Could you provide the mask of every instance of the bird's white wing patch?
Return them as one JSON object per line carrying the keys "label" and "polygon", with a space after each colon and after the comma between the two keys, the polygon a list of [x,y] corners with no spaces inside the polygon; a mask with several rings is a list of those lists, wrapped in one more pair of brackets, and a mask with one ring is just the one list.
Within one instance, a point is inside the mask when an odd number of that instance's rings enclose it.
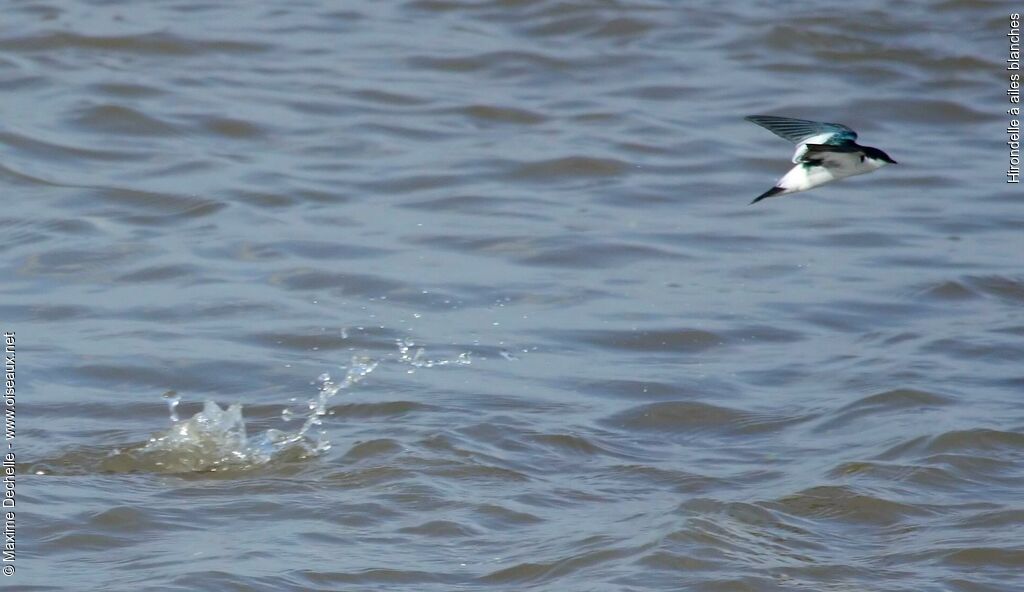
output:
{"label": "bird's white wing patch", "polygon": [[806,138],[806,140],[800,143],[797,147],[792,158],[792,163],[797,163],[801,162],[803,157],[807,150],[807,144],[825,144],[836,134],[833,132],[827,132]]}

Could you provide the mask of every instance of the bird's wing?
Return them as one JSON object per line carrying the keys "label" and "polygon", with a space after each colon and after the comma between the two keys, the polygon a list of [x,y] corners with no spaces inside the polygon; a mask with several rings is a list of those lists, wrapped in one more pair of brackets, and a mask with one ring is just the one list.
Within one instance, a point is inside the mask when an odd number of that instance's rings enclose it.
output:
{"label": "bird's wing", "polygon": [[806,149],[800,157],[800,162],[813,165],[822,166],[840,175],[855,170],[864,156],[861,148],[851,141],[839,144],[806,144]]}
{"label": "bird's wing", "polygon": [[830,145],[837,145],[856,140],[857,134],[854,130],[842,124],[818,122],[774,116],[749,116],[744,119],[754,123],[793,143],[800,144],[816,136],[824,136],[815,143]]}

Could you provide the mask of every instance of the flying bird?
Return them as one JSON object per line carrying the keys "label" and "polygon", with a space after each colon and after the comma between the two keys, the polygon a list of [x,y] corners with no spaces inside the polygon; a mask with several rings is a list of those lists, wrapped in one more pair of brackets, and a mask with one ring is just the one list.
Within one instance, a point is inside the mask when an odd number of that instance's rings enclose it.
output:
{"label": "flying bird", "polygon": [[845,125],[773,116],[747,116],[746,119],[797,145],[792,161],[797,164],[771,188],[753,200],[751,205],[766,198],[800,192],[846,177],[867,173],[896,162],[880,149],[856,144],[857,133]]}

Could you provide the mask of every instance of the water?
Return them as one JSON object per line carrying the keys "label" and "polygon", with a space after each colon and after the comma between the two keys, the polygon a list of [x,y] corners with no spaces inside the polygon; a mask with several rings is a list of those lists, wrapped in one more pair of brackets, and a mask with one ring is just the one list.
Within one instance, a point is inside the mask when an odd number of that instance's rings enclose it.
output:
{"label": "water", "polygon": [[[742,3],[464,1],[131,4],[44,0],[7,6],[0,38],[2,182],[2,329],[18,334],[17,573],[0,581],[9,590],[282,590],[835,591],[991,592],[1021,589],[1024,468],[1024,291],[1021,192],[1006,183],[1008,5],[976,2]],[[901,164],[802,194],[746,205],[785,171],[792,147],[742,118],[753,113],[845,122]]]}

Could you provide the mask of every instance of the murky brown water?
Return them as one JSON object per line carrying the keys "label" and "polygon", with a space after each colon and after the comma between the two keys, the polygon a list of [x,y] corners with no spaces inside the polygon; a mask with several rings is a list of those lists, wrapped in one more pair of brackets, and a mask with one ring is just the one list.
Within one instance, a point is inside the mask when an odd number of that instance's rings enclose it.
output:
{"label": "murky brown water", "polygon": [[[1008,4],[978,2],[742,3],[465,1],[135,4],[47,0],[6,6],[0,35],[0,179],[4,188],[1,320],[18,339],[18,572],[0,585],[11,590],[402,590],[989,592],[1024,588],[1024,290],[1021,191],[1004,183]],[[873,174],[748,207],[786,169],[791,147],[742,118],[756,112],[847,123],[901,163]],[[239,432],[239,410],[196,415],[205,401],[240,403],[248,438]],[[163,392],[181,396],[173,427]]]}

